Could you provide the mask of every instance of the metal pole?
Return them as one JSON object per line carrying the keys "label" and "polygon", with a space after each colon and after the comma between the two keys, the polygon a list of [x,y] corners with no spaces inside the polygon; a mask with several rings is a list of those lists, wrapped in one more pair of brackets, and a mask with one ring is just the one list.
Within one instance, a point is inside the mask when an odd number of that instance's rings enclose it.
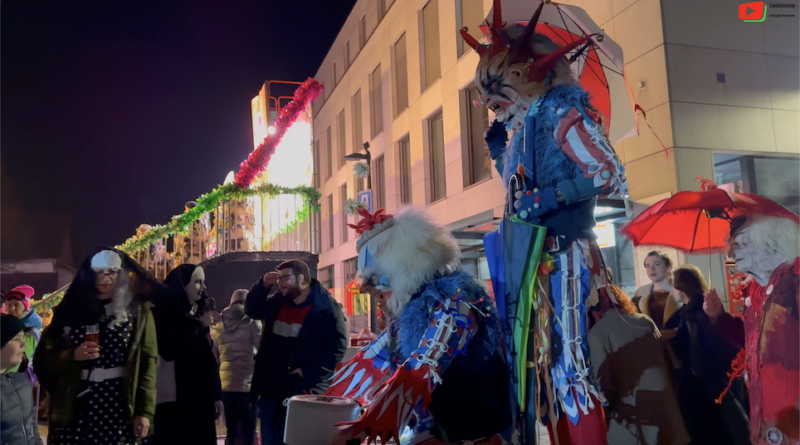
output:
{"label": "metal pole", "polygon": [[[379,333],[377,313],[377,299],[370,298],[370,324],[371,330],[375,333]],[[371,202],[374,202],[374,196],[372,188],[372,177],[371,154],[369,148],[365,148],[366,156],[366,160],[368,167],[367,185],[367,189],[370,190],[371,198]],[[372,209],[373,213],[376,209]]]}

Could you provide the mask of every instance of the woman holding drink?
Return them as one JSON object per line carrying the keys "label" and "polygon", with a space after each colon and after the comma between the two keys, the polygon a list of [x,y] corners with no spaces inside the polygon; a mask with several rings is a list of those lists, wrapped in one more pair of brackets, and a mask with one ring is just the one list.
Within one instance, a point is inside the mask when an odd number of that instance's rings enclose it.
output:
{"label": "woman holding drink", "polygon": [[101,445],[131,444],[147,440],[155,413],[157,341],[151,302],[165,293],[165,289],[148,273],[126,255],[113,249],[104,249],[87,259],[78,272],[61,303],[55,310],[52,322],[45,331],[34,358],[34,369],[42,385],[51,395],[48,445],[66,445],[91,443]]}

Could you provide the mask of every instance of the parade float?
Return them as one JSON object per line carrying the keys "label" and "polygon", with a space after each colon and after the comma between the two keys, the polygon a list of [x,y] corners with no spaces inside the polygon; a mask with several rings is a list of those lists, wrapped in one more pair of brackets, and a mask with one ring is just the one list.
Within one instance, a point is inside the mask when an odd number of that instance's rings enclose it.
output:
{"label": "parade float", "polygon": [[[315,265],[313,215],[320,194],[312,185],[313,165],[312,148],[311,104],[322,91],[322,85],[312,78],[302,83],[288,82],[297,85],[290,102],[281,108],[279,102],[287,97],[269,97],[269,84],[286,82],[266,82],[252,102],[254,149],[236,172],[230,172],[223,184],[185,204],[183,212],[162,225],[141,224],[134,235],[116,247],[128,254],[159,279],[163,278],[175,267],[183,263],[201,264],[212,273],[216,269],[225,277],[232,264],[245,275],[209,289],[223,304],[234,288],[249,287],[253,277],[274,262],[299,256]],[[33,306],[47,324],[52,314],[52,309],[61,301],[68,285],[42,297]],[[274,100],[274,110],[267,106],[270,99]]]}

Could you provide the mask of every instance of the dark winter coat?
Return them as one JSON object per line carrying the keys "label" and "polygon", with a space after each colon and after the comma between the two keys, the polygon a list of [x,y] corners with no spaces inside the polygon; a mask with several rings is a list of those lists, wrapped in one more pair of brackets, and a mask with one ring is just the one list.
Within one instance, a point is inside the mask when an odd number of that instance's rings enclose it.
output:
{"label": "dark winter coat", "polygon": [[42,445],[42,441],[36,424],[34,412],[34,403],[31,384],[27,376],[23,373],[3,373],[0,377],[0,393],[1,397],[0,410],[0,442],[4,445]]}
{"label": "dark winter coat", "polygon": [[[337,303],[317,280],[312,279],[310,296],[311,307],[298,334],[296,347],[291,351],[283,351],[274,346],[275,337],[272,333],[274,323],[281,308],[290,300],[277,291],[278,286],[265,287],[260,278],[250,291],[245,304],[245,312],[250,318],[262,321],[263,333],[260,346],[256,358],[255,370],[252,382],[251,394],[255,397],[264,396],[268,397],[285,398],[306,392],[318,394],[324,393],[330,385],[335,368],[341,361],[347,348],[347,335],[346,326],[341,309]],[[293,375],[287,381],[287,387],[282,387],[280,382],[272,381],[269,376],[288,374],[292,370],[301,368],[303,376]],[[273,369],[279,363],[285,363],[288,358],[288,369]],[[289,354],[288,357],[283,356],[277,357],[277,354]]]}
{"label": "dark winter coat", "polygon": [[677,335],[670,341],[677,358],[683,363],[678,373],[679,400],[685,424],[694,443],[723,444],[749,444],[749,431],[744,390],[739,381],[731,393],[724,398],[721,405],[715,404],[715,399],[722,393],[728,382],[727,374],[730,370],[730,365],[739,349],[729,338],[733,338],[731,326],[736,323],[729,320],[713,323],[703,310],[703,297],[699,296],[692,299],[677,312],[679,322]]}

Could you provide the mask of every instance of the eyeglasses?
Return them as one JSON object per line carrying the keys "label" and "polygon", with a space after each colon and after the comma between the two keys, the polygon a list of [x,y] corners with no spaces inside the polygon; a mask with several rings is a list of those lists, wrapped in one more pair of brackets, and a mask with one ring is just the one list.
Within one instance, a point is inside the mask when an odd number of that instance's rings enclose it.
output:
{"label": "eyeglasses", "polygon": [[284,282],[284,283],[288,282],[288,278],[292,276],[296,276],[298,274],[287,274],[285,275],[279,275],[278,277],[279,281]]}
{"label": "eyeglasses", "polygon": [[116,277],[119,273],[119,269],[92,269],[93,272],[96,277],[108,277],[112,278]]}

